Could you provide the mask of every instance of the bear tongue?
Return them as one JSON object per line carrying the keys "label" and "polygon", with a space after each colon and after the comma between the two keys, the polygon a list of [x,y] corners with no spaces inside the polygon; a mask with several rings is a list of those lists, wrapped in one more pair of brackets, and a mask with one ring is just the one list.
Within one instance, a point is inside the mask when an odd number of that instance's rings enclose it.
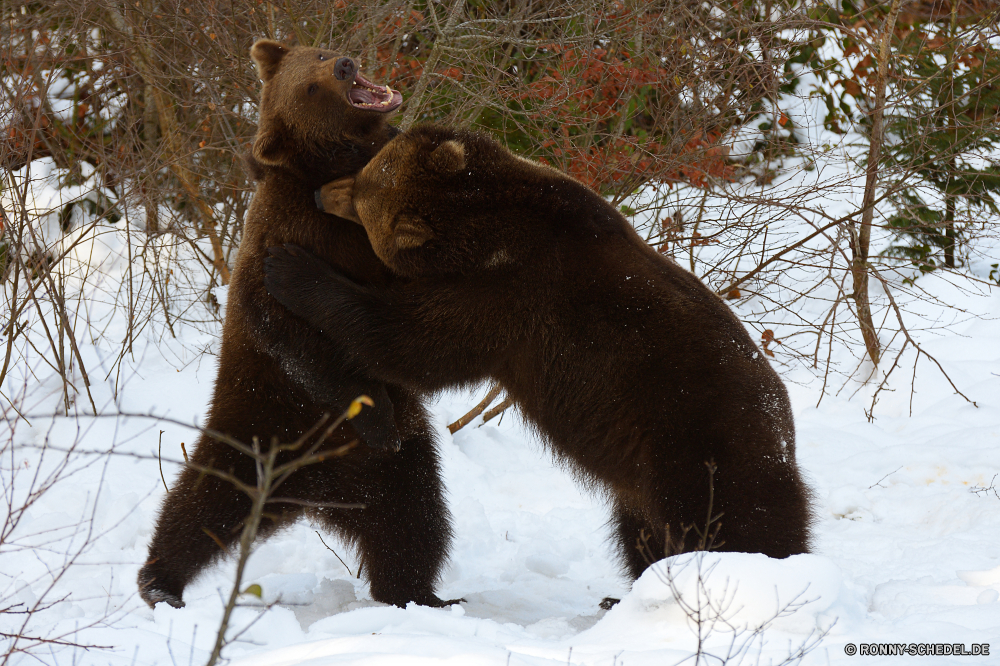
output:
{"label": "bear tongue", "polygon": [[375,92],[369,89],[356,86],[351,89],[349,95],[350,99],[354,104],[371,105],[380,103],[384,95],[377,98]]}
{"label": "bear tongue", "polygon": [[379,111],[389,111],[398,107],[402,100],[400,94],[387,86],[379,86],[369,81],[358,72],[348,97],[352,104],[360,108]]}

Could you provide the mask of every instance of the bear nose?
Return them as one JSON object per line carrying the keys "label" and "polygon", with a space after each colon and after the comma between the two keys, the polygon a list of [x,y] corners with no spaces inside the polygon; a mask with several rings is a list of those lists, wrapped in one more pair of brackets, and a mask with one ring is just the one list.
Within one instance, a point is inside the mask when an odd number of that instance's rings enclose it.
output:
{"label": "bear nose", "polygon": [[351,78],[355,75],[356,69],[355,63],[348,57],[341,58],[335,63],[334,72],[336,79],[343,80]]}

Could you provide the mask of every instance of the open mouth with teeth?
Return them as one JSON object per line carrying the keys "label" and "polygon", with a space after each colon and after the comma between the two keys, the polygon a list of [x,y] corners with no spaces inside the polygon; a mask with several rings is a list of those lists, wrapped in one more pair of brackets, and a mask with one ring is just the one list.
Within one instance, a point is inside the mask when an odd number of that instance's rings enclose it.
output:
{"label": "open mouth with teeth", "polygon": [[391,89],[388,85],[381,86],[373,83],[364,78],[359,71],[355,76],[352,87],[348,95],[348,100],[356,108],[384,113],[392,111],[399,107],[403,101],[400,93]]}

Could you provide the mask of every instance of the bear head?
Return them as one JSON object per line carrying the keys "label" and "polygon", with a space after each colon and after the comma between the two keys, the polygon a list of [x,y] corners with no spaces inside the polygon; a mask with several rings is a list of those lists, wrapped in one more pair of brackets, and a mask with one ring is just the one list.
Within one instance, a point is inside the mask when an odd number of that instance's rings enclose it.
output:
{"label": "bear head", "polygon": [[293,166],[295,159],[305,151],[319,153],[332,144],[363,141],[385,128],[386,114],[398,108],[402,101],[401,94],[386,86],[377,85],[362,76],[355,61],[326,49],[292,46],[266,39],[257,41],[251,48],[251,56],[257,67],[263,86],[259,110],[259,122],[252,155],[260,164],[268,166]]}
{"label": "bear head", "polygon": [[509,204],[510,182],[506,175],[514,173],[511,161],[523,161],[485,135],[423,124],[397,136],[384,146],[357,176],[342,178],[324,186],[318,194],[323,210],[364,225],[373,249],[382,261],[397,274],[412,278],[453,273],[469,273],[487,267],[509,263],[518,225],[506,219],[502,209]]}

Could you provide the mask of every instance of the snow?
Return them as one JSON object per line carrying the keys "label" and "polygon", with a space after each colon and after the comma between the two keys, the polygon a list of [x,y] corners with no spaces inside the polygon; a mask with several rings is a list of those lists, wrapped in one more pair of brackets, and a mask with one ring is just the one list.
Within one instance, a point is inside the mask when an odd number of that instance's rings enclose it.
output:
{"label": "snow", "polygon": [[[334,536],[322,535],[346,565],[321,542],[314,525],[301,521],[256,546],[243,583],[261,585],[261,599],[245,595],[232,620],[230,636],[242,632],[223,654],[240,666],[356,664],[637,665],[688,662],[701,640],[704,663],[779,664],[805,650],[803,664],[896,663],[900,657],[849,657],[845,645],[873,643],[985,643],[1000,649],[1000,287],[959,285],[961,277],[932,274],[919,279],[916,287],[940,302],[909,300],[906,307],[939,325],[913,332],[975,406],[956,394],[933,363],[908,350],[868,420],[878,382],[861,383],[847,369],[821,399],[822,373],[791,357],[792,352],[778,345],[774,362],[787,381],[796,415],[798,461],[815,493],[814,553],[778,560],[742,553],[688,554],[655,564],[629,590],[608,544],[604,502],[579,486],[513,412],[484,425],[478,419],[452,436],[445,427],[479,401],[484,391],[447,393],[430,400],[457,537],[438,594],[467,601],[445,609],[388,607],[371,601],[352,554]],[[124,222],[76,245],[66,261],[93,267],[82,295],[91,326],[80,347],[100,416],[94,417],[84,395],[62,416],[60,381],[30,349],[0,390],[26,411],[20,420],[6,407],[0,442],[10,440],[0,471],[5,496],[17,505],[48,478],[55,479],[26,510],[0,549],[0,607],[37,608],[32,616],[0,612],[0,632],[52,638],[90,646],[38,645],[10,660],[11,664],[204,664],[212,648],[235,566],[231,558],[208,568],[185,592],[186,608],[146,607],[134,585],[164,489],[156,454],[162,446],[162,471],[168,483],[180,468],[180,442],[192,443],[209,402],[218,347],[218,318],[207,311],[196,326],[174,322],[176,337],[156,318],[139,332],[119,368],[115,364],[127,326],[116,304],[129,274],[141,281],[141,269],[127,264],[127,243],[140,243]],[[39,210],[60,209],[50,187],[33,199]],[[833,365],[850,368],[857,363],[842,344],[833,350]],[[984,656],[938,657],[927,663],[990,663]],[[748,325],[758,325],[754,300],[735,306]],[[986,246],[971,274],[981,274],[998,248]],[[598,606],[607,595],[623,600],[608,612]],[[216,299],[225,307],[225,288],[216,288]]]}

